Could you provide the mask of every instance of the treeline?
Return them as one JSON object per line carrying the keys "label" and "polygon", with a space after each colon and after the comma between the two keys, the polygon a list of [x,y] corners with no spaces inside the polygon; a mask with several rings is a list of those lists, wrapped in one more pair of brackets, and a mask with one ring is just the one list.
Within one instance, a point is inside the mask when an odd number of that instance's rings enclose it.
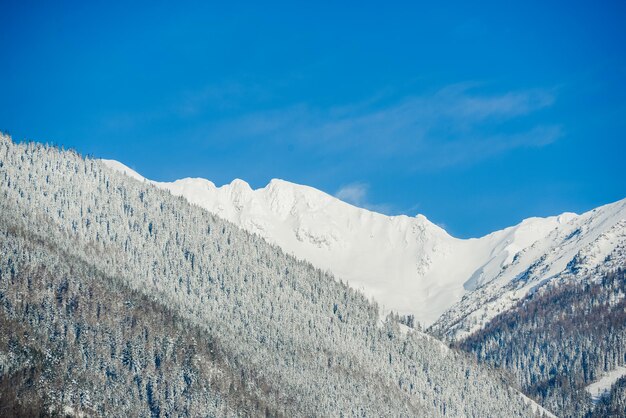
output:
{"label": "treeline", "polygon": [[594,418],[611,417],[622,417],[626,416],[626,377],[621,377],[611,388],[609,394],[601,399],[589,415]]}
{"label": "treeline", "polygon": [[[252,396],[242,397],[243,381],[224,362],[224,356],[218,340],[199,327],[188,324],[169,309],[130,289],[118,280],[53,247],[43,236],[35,238],[4,223],[0,237],[0,306],[1,347],[5,348],[3,369],[0,378],[2,398],[1,416],[59,415],[99,415],[160,416],[235,415],[235,410],[266,410],[270,416],[277,413]],[[49,231],[55,227],[44,223],[37,226]]]}
{"label": "treeline", "polygon": [[619,410],[618,416],[625,416],[623,385],[595,408],[585,387],[599,379],[604,373],[626,364],[626,270],[619,268],[613,271],[599,275],[591,275],[586,280],[574,279],[561,280],[544,286],[520,302],[512,309],[497,316],[483,329],[457,344],[459,348],[474,353],[479,361],[507,370],[527,394],[558,415],[566,417],[603,416],[609,410]]}
{"label": "treeline", "polygon": [[15,408],[39,408],[69,415],[196,416],[248,415],[253,416],[532,416],[532,408],[497,373],[480,366],[467,355],[444,347],[437,341],[418,332],[402,333],[396,320],[379,321],[377,306],[355,291],[307,263],[286,255],[278,248],[170,194],[107,169],[100,162],[41,144],[15,144],[0,136],[0,235],[2,248],[0,264],[0,314],[3,339],[0,343],[0,383],[14,387],[8,398]]}

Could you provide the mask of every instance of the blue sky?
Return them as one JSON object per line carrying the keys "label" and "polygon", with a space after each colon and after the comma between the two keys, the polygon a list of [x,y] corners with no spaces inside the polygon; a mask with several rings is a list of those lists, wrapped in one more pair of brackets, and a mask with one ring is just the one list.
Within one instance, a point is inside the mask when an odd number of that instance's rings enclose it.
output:
{"label": "blue sky", "polygon": [[29,139],[72,147],[85,154],[120,160],[151,179],[168,180],[190,176],[207,178],[219,185],[239,177],[260,188],[273,177],[310,185],[360,205],[390,214],[423,214],[458,237],[479,236],[529,217],[585,210],[626,197],[624,162],[626,154],[626,2],[619,1],[591,2],[466,2],[426,5],[415,2],[352,2],[311,2],[307,4],[255,2],[231,4],[145,2],[128,5],[105,2],[35,2],[1,1],[0,50],[0,128],[18,140]]}

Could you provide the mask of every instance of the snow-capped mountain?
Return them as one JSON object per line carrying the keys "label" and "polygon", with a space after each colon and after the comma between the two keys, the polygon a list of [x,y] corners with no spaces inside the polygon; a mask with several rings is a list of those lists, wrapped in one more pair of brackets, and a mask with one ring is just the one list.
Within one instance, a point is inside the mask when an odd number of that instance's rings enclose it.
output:
{"label": "snow-capped mountain", "polygon": [[[316,189],[279,180],[272,180],[266,187],[254,190],[241,179],[218,188],[208,180],[187,178],[170,183],[150,182],[252,232],[256,233],[290,253],[332,273],[380,303],[384,310],[413,315],[423,326],[430,326],[448,310],[459,303],[447,316],[447,325],[456,324],[475,310],[481,321],[473,319],[473,327],[479,326],[529,291],[541,281],[557,275],[567,268],[574,257],[585,257],[584,268],[590,269],[604,262],[605,258],[624,242],[626,220],[626,199],[580,215],[570,213],[544,218],[529,218],[519,224],[476,239],[460,239],[453,237],[423,216],[387,216],[353,206]],[[480,295],[488,285],[499,289],[522,278],[526,286],[517,286],[515,292],[489,292],[489,297],[473,300],[467,295]],[[150,181],[117,161],[103,160],[106,165],[141,181]],[[494,309],[477,309],[492,304]],[[491,300],[505,298],[505,302]]]}
{"label": "snow-capped mountain", "polygon": [[35,143],[16,144],[0,134],[0,374],[0,404],[5,416],[69,415],[74,416],[399,416],[425,417],[452,416],[526,417],[549,414],[510,384],[502,373],[476,363],[473,359],[427,334],[402,326],[394,315],[381,320],[379,309],[359,293],[309,264],[285,254],[280,248],[193,204],[144,182],[138,182],[77,153]]}
{"label": "snow-capped mountain", "polygon": [[481,280],[481,286],[464,296],[462,300],[442,315],[431,328],[432,333],[451,340],[459,340],[480,329],[498,314],[507,310],[529,293],[550,281],[585,280],[593,280],[612,270],[626,266],[626,199],[594,209],[579,216],[574,216],[528,246],[515,253],[512,259],[502,263],[501,270],[494,275],[488,275],[488,280]]}

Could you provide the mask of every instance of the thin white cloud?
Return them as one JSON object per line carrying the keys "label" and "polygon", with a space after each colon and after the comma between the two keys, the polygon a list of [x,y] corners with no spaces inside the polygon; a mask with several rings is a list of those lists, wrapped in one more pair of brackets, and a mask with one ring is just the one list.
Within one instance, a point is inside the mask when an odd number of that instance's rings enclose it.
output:
{"label": "thin white cloud", "polygon": [[366,199],[368,191],[368,186],[363,183],[351,183],[353,184],[344,185],[335,193],[335,197],[341,200],[356,206],[363,207],[364,204],[366,204]]}
{"label": "thin white cloud", "polygon": [[532,89],[524,91],[510,92],[498,95],[473,95],[468,91],[469,85],[457,85],[442,89],[436,95],[436,101],[446,109],[448,117],[474,123],[480,122],[490,118],[510,118],[522,116],[552,105],[555,99],[553,94],[549,91],[538,89]]}
{"label": "thin white cloud", "polygon": [[563,129],[559,126],[538,126],[524,132],[486,136],[471,136],[461,141],[452,141],[444,143],[431,150],[430,157],[427,161],[421,161],[421,167],[412,170],[443,168],[489,159],[514,149],[525,148],[540,148],[553,143],[563,136]]}
{"label": "thin white cloud", "polygon": [[357,182],[344,185],[335,193],[335,197],[343,201],[358,207],[370,210],[376,212],[389,215],[395,214],[400,212],[395,210],[392,205],[384,203],[371,203],[369,200],[369,185],[361,182]]}
{"label": "thin white cloud", "polygon": [[[317,155],[339,155],[346,153],[367,158],[401,158],[414,160],[413,167],[433,169],[459,164],[471,164],[520,147],[541,147],[552,143],[561,136],[561,128],[554,124],[537,124],[512,130],[507,127],[553,104],[556,98],[550,90],[535,89],[494,94],[474,94],[475,86],[464,84],[449,86],[429,95],[415,96],[387,106],[377,106],[371,101],[326,109],[316,109],[303,104],[245,115],[210,127],[207,135],[213,140],[220,138],[224,141],[265,141],[271,146],[293,145]],[[493,132],[508,132],[494,135]]]}

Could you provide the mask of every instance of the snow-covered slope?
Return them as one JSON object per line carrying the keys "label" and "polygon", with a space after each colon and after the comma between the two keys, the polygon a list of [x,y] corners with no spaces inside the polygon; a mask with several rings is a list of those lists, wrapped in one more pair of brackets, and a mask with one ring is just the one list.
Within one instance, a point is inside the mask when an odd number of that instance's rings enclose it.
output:
{"label": "snow-covered slope", "polygon": [[607,373],[595,382],[585,388],[591,396],[594,404],[599,402],[603,397],[607,396],[611,389],[611,386],[618,380],[626,375],[626,367],[621,366]]}
{"label": "snow-covered slope", "polygon": [[[266,187],[254,190],[241,179],[218,188],[209,180],[188,178],[170,183],[152,183],[186,199],[278,245],[286,251],[332,273],[380,303],[385,311],[393,310],[401,314],[413,314],[422,325],[429,326],[466,295],[495,280],[499,283],[508,283],[524,272],[544,254],[551,253],[549,266],[542,270],[542,275],[555,274],[564,268],[578,250],[625,219],[625,200],[609,206],[614,209],[577,216],[571,213],[545,218],[530,218],[515,226],[498,231],[481,238],[464,240],[455,238],[423,216],[387,216],[352,206],[316,189],[279,180],[272,180]],[[142,176],[120,163],[112,160],[102,160],[106,165],[139,180],[146,181]],[[590,260],[590,264],[601,262],[604,255],[611,251],[613,243],[607,241]],[[574,234],[569,245],[558,248],[564,235]]]}
{"label": "snow-covered slope", "polygon": [[451,340],[459,340],[480,329],[495,316],[511,307],[524,296],[551,280],[592,280],[613,269],[626,266],[626,198],[615,203],[603,206],[578,216],[569,215],[556,227],[530,245],[520,250],[502,263],[500,271],[493,270],[481,280],[477,288],[463,297],[461,301],[443,314],[431,328],[432,333]]}

